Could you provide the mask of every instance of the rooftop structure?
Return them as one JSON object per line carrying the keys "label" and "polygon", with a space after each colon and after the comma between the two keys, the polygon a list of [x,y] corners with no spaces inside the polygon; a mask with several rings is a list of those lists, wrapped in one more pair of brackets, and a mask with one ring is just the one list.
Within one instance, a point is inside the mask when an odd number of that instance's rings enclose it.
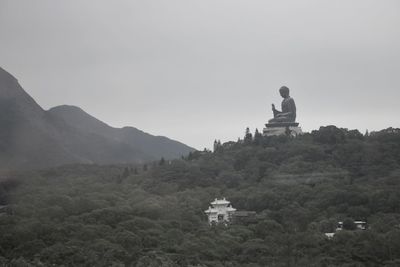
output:
{"label": "rooftop structure", "polygon": [[257,223],[256,212],[254,211],[235,211],[232,217],[232,222],[236,224],[246,224]]}
{"label": "rooftop structure", "polygon": [[[366,222],[364,221],[354,221],[354,224],[356,228],[355,230],[365,230],[367,229]],[[338,222],[338,225],[336,231],[342,230],[344,229],[343,226],[343,222]]]}
{"label": "rooftop structure", "polygon": [[222,223],[226,224],[230,222],[231,222],[232,217],[236,210],[236,209],[231,206],[230,202],[224,198],[222,199],[216,199],[212,202],[210,204],[212,205],[204,212],[206,213],[208,217],[208,221],[210,225],[213,224]]}
{"label": "rooftop structure", "polygon": [[[354,221],[354,227],[356,227],[352,230],[367,230],[367,223],[364,221]],[[329,239],[333,238],[335,234],[337,231],[346,230],[343,226],[343,222],[339,221],[336,229],[335,232],[331,233],[325,233],[325,234]],[[348,228],[347,230],[349,230]]]}

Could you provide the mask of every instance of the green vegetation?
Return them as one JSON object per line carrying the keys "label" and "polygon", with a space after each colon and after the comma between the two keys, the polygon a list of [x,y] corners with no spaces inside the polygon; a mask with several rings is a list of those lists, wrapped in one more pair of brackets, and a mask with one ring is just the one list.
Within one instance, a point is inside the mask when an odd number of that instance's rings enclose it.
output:
{"label": "green vegetation", "polygon": [[[296,138],[284,137],[262,137],[258,132],[252,136],[248,130],[243,141],[225,143],[215,142],[215,151],[192,152],[187,158],[173,161],[162,160],[143,166],[111,166],[81,165],[67,166],[44,171],[16,174],[0,186],[0,205],[9,204],[9,211],[0,214],[0,265],[13,266],[194,266],[248,267],[267,266],[400,266],[400,129],[389,129],[367,135],[330,126]],[[209,227],[203,212],[214,198],[225,196],[238,210],[253,210],[257,212],[257,222],[252,224]],[[343,230],[328,240],[323,233],[334,231],[337,221],[344,221],[348,229],[352,228],[352,220],[366,220],[370,230],[362,231]]]}

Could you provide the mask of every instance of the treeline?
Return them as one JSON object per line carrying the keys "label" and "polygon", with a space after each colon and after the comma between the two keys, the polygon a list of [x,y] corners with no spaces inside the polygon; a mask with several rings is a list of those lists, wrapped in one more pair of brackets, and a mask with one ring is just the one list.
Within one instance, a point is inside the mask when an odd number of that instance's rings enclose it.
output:
{"label": "treeline", "polygon": [[[217,266],[225,267],[290,266],[400,266],[400,130],[391,128],[379,132],[362,134],[357,131],[328,126],[298,137],[264,137],[257,131],[254,135],[247,130],[243,139],[227,143],[215,142],[213,151],[196,151],[182,159],[170,161],[162,160],[141,166],[107,166],[85,165],[68,166],[42,171],[19,174],[16,178],[19,187],[6,191],[7,204],[12,212],[0,213],[0,265],[11,266]],[[204,211],[215,197],[225,197],[239,210],[257,211],[257,220],[250,224],[209,227]],[[340,231],[330,240],[323,233],[334,232],[338,221],[350,222],[354,220],[367,221],[369,229],[365,231]]]}

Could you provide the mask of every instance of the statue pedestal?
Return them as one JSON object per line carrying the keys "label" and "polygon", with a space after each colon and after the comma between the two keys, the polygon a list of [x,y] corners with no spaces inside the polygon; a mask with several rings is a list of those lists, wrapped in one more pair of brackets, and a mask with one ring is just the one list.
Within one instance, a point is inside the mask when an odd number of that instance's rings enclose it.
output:
{"label": "statue pedestal", "polygon": [[302,134],[302,130],[298,123],[274,123],[270,124],[266,124],[266,128],[263,129],[263,135],[266,136],[278,136],[282,135],[293,136],[295,137],[301,134]]}

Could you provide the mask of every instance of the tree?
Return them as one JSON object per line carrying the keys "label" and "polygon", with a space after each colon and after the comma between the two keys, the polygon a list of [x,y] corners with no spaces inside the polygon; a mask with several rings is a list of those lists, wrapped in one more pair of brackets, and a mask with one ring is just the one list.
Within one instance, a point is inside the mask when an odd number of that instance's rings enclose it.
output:
{"label": "tree", "polygon": [[220,140],[216,140],[215,139],[213,148],[214,152],[220,152],[222,148],[222,145]]}
{"label": "tree", "polygon": [[260,145],[262,142],[263,137],[261,133],[259,132],[257,128],[256,129],[254,135],[254,142],[256,145]]}
{"label": "tree", "polygon": [[332,126],[321,127],[317,132],[316,130],[311,133],[315,141],[324,144],[330,144],[332,145],[344,142],[346,137],[345,133],[345,129],[341,129],[336,127],[337,126],[330,125]]}
{"label": "tree", "polygon": [[[260,133],[256,130],[252,141],[246,145],[243,141],[224,143],[217,153],[206,151],[194,151],[187,159],[168,161],[161,167],[156,160],[147,168],[145,164],[126,170],[126,165],[81,165],[65,166],[46,171],[30,171],[26,173],[7,174],[8,180],[0,179],[0,266],[46,266],[55,265],[78,266],[220,266],[228,267],[279,266],[399,266],[400,259],[400,131],[390,129],[361,138],[357,132],[334,128],[321,133],[305,134],[295,138],[279,137],[262,137],[261,145],[255,145]],[[256,215],[229,224],[209,227],[204,211],[215,197],[226,197],[238,211],[255,211]],[[344,229],[355,229],[354,219],[366,221],[371,227],[364,231],[337,231],[333,239],[327,239],[324,234],[334,232],[338,221],[345,218]],[[121,184],[115,184],[115,178],[138,172],[142,175],[129,177]],[[221,142],[217,139],[215,144],[218,148]]]}
{"label": "tree", "polygon": [[245,131],[244,142],[247,144],[251,143],[253,139],[252,135],[248,126]]}

